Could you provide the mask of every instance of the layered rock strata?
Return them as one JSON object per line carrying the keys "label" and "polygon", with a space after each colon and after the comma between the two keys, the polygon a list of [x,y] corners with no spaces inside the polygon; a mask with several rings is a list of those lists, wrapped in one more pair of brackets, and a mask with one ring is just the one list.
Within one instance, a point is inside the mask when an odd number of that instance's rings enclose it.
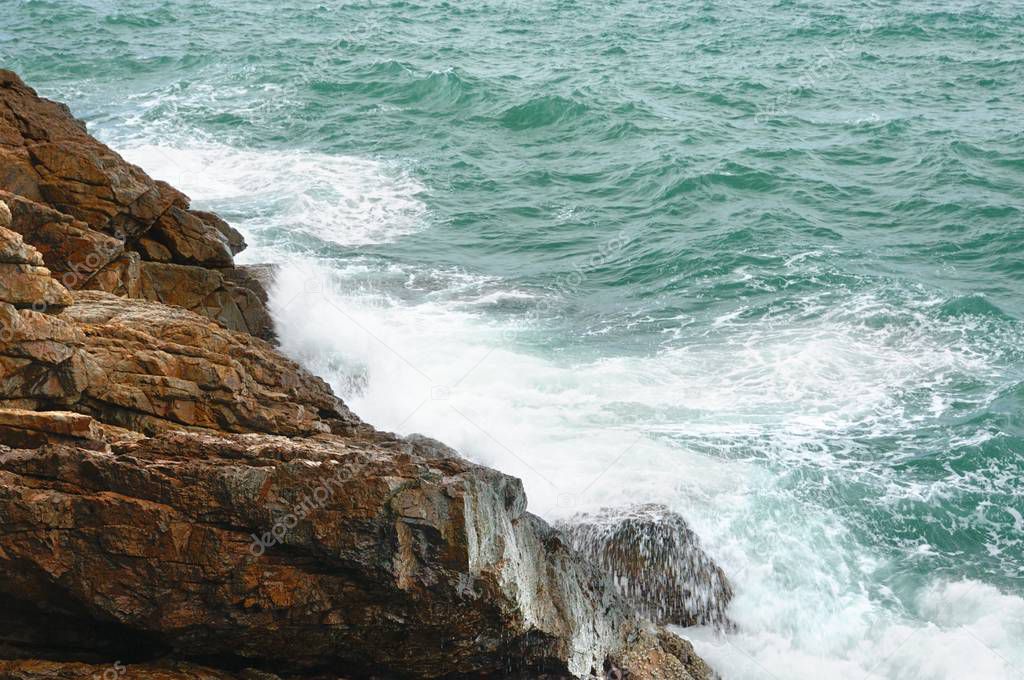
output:
{"label": "layered rock strata", "polygon": [[232,272],[233,256],[245,248],[243,236],[214,214],[191,209],[189,198],[164,182],[155,180],[88,134],[85,125],[73,117],[65,106],[39,97],[12,72],[0,70],[0,198],[13,213],[13,229],[42,253],[46,265],[68,289],[97,289],[128,297],[155,300],[185,308],[217,320],[228,327],[266,338],[272,337],[272,327],[259,293],[254,293],[249,282],[240,283]]}
{"label": "layered rock strata", "polygon": [[289,678],[564,678],[701,679],[712,675],[687,643],[637,616],[601,570],[580,556],[563,534],[529,513],[520,481],[466,461],[438,441],[381,433],[352,414],[324,383],[275,350],[261,279],[266,270],[235,268],[231,257],[245,246],[239,234],[214,215],[190,209],[187,197],[128,163],[89,135],[64,106],[40,98],[11,72],[0,71],[0,597],[0,678],[107,678],[283,680]]}

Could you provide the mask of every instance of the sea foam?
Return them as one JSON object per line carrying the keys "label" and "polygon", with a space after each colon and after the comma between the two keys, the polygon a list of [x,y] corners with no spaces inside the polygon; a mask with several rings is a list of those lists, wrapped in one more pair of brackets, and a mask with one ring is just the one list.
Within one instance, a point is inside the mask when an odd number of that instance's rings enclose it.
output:
{"label": "sea foam", "polygon": [[[384,243],[431,227],[421,184],[404,170],[379,161],[302,153],[137,146],[124,155],[184,188],[202,207],[220,209],[255,243],[250,260],[272,258],[280,267],[270,301],[284,351],[327,379],[359,415],[381,428],[436,437],[475,460],[523,478],[532,511],[552,520],[635,502],[659,502],[685,516],[737,589],[729,612],[737,631],[726,635],[706,627],[680,630],[726,678],[992,678],[1011,678],[1024,661],[1024,600],[983,582],[937,579],[911,596],[878,584],[892,554],[868,542],[839,510],[821,500],[838,479],[882,483],[884,501],[917,492],[897,479],[875,480],[858,458],[859,439],[897,437],[915,424],[942,416],[950,400],[943,396],[958,375],[989,376],[1000,369],[982,348],[944,341],[967,335],[954,325],[979,322],[973,318],[940,322],[925,312],[935,303],[921,300],[913,330],[897,335],[858,322],[865,316],[898,313],[869,292],[833,311],[795,316],[753,324],[736,315],[719,320],[728,340],[679,336],[655,353],[591,358],[544,354],[517,339],[527,329],[513,318],[487,313],[500,299],[530,305],[531,295],[464,268],[436,269],[363,257],[328,257],[301,237],[344,246]],[[917,410],[896,396],[916,390],[936,394]],[[813,252],[792,265],[813,264]]]}

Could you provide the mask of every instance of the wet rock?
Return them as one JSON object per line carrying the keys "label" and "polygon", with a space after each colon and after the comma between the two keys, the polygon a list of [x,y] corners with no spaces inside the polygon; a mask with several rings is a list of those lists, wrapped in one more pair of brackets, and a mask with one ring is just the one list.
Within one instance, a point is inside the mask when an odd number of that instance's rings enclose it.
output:
{"label": "wet rock", "polygon": [[[217,658],[272,672],[308,673],[320,668],[346,668],[361,676],[433,678],[458,676],[499,677],[530,671],[584,677],[601,670],[610,657],[633,661],[629,645],[638,643],[638,629],[592,573],[546,524],[528,513],[520,481],[456,458],[432,460],[400,451],[383,433],[357,440],[330,435],[305,440],[265,435],[208,435],[171,431],[152,438],[112,445],[112,454],[59,445],[0,453],[0,595],[32,594],[29,601],[39,608],[70,607],[138,635],[135,654],[168,654],[181,659]],[[669,672],[635,677],[687,678]]]}
{"label": "wet rock", "polygon": [[232,270],[224,271],[225,277],[237,284],[249,287],[265,302],[267,301],[267,292],[273,285],[277,269],[276,265],[264,263],[251,265],[238,265]]}
{"label": "wet rock", "polygon": [[701,548],[699,539],[681,516],[662,505],[648,504],[578,515],[560,525],[571,545],[612,577],[620,593],[644,616],[659,624],[673,624],[682,626],[703,625],[732,628],[726,609],[733,596],[732,588],[724,572]]}
{"label": "wet rock", "polygon": [[664,678],[677,678],[681,680],[718,680],[718,676],[695,652],[691,643],[665,630],[653,631],[640,630],[633,635],[622,653],[610,659],[606,676],[618,680],[660,680]]}
{"label": "wet rock", "polygon": [[430,459],[459,458],[458,452],[437,440],[417,433],[413,433],[404,437],[403,441],[408,444],[410,451],[417,455]]}

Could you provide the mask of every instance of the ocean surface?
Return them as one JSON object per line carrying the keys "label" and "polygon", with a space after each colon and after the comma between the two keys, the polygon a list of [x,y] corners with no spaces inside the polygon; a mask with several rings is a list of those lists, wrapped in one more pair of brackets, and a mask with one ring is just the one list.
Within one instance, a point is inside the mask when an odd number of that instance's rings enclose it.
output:
{"label": "ocean surface", "polygon": [[735,583],[735,634],[682,630],[726,679],[1007,679],[1024,677],[1024,5],[1020,2],[729,0],[521,0],[350,2],[325,0],[1,0],[0,61],[48,97],[66,101],[100,139],[239,227],[251,245],[240,261],[282,264],[272,301],[285,351],[328,379],[359,415],[382,428],[439,437],[471,458],[524,479],[533,511],[552,520],[595,508],[645,501],[665,503],[684,514]]}

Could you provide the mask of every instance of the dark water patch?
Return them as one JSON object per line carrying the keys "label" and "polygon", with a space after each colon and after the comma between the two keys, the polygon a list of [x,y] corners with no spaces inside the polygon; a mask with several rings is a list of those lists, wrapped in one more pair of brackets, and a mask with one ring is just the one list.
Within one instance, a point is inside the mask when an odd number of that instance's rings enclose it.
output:
{"label": "dark water patch", "polygon": [[576,119],[586,113],[588,109],[584,104],[573,99],[555,95],[549,95],[535,98],[525,103],[511,107],[505,110],[500,119],[501,124],[508,129],[519,131],[533,129],[566,122]]}

